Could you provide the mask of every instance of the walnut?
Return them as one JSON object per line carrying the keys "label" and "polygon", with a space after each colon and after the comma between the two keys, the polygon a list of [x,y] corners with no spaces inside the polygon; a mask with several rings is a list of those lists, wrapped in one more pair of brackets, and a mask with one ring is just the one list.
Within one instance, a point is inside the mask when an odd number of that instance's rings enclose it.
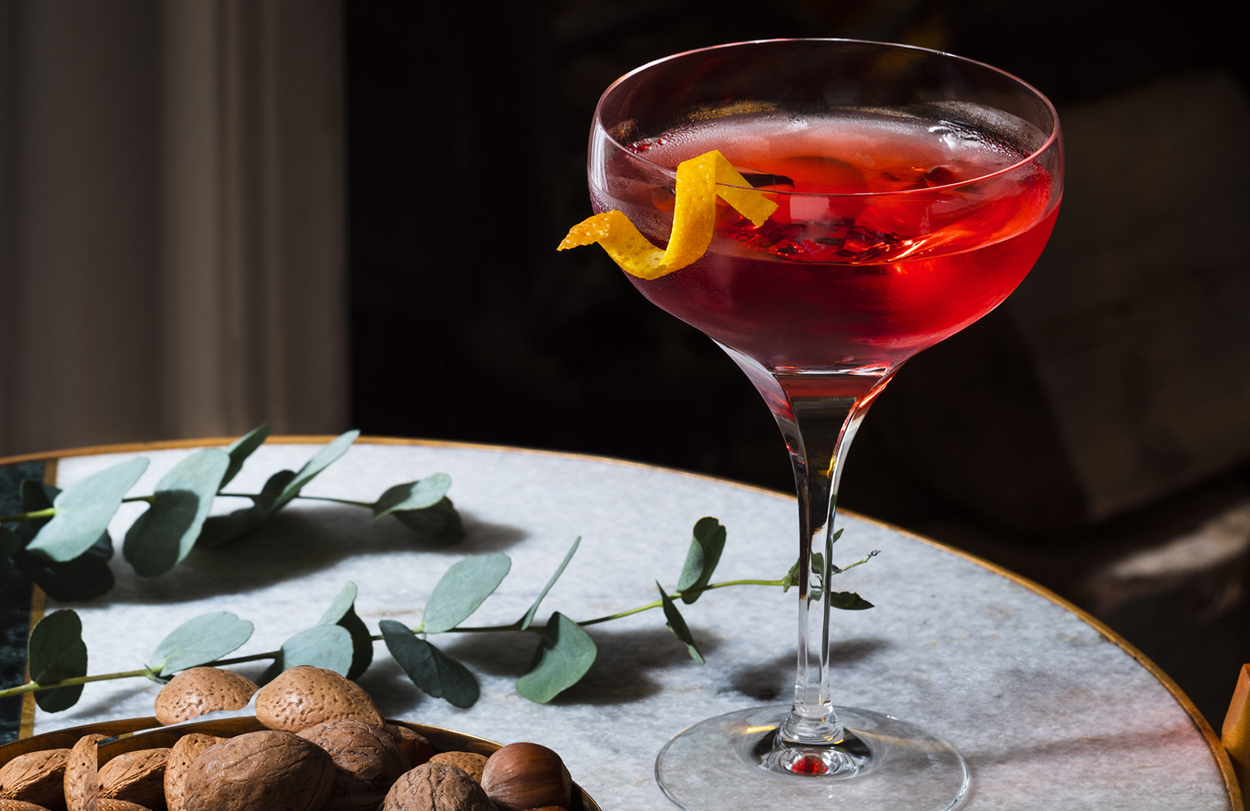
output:
{"label": "walnut", "polygon": [[414,767],[427,763],[434,753],[433,747],[427,738],[406,726],[398,724],[385,724],[383,728],[396,742],[402,750],[407,755],[410,767]]}
{"label": "walnut", "polygon": [[288,732],[266,730],[240,735],[209,747],[194,761],[186,779],[186,811],[248,811],[263,809],[267,811],[318,811],[329,795],[334,782],[335,768],[330,755],[314,744]]}
{"label": "walnut", "polygon": [[406,755],[382,727],[348,719],[341,719],[321,723],[303,730],[297,735],[316,744],[330,754],[336,767],[334,786],[325,807],[326,811],[374,811],[381,802],[392,785],[410,766]]}
{"label": "walnut", "polygon": [[495,811],[495,807],[480,786],[463,771],[451,765],[438,763],[428,763],[406,772],[391,788],[380,811]]}

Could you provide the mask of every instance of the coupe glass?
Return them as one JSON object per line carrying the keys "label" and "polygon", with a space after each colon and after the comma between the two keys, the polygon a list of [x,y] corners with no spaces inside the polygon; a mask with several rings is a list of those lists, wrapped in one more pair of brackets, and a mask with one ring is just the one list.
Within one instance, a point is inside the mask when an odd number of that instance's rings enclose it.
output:
{"label": "coupe glass", "polygon": [[748,376],[770,407],[789,449],[797,484],[800,541],[797,675],[792,705],[750,709],[699,722],[670,740],[657,760],[656,777],[669,798],[686,809],[772,808],[945,809],[958,805],[968,789],[968,771],[962,756],[941,737],[882,713],[834,706],[830,695],[829,642],[834,508],[842,461],[871,402],[908,357],[970,325],[1004,300],[1030,270],[1050,234],[1061,199],[1063,155],[1058,121],[1051,103],[1029,85],[992,67],[943,53],[905,46],[845,40],[776,40],[727,45],[674,55],[637,69],[612,84],[597,105],[590,142],[589,185],[595,211],[620,210],[654,243],[663,246],[671,233],[677,163],[716,148],[778,208],[759,228],[721,204],[710,249],[695,263],[655,279],[627,277],[648,300],[712,337]]}

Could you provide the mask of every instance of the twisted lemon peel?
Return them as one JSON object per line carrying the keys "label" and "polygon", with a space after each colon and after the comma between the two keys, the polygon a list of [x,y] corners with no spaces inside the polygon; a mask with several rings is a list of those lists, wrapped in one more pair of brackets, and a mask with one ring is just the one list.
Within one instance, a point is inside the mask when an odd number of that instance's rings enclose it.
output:
{"label": "twisted lemon peel", "polygon": [[711,243],[716,215],[716,199],[718,195],[758,227],[776,210],[777,206],[749,184],[719,151],[715,150],[680,163],[677,169],[676,196],[671,236],[667,248],[662,251],[651,244],[622,212],[613,210],[592,216],[572,228],[559,246],[558,251],[598,242],[624,271],[644,279],[654,279],[689,265],[703,256]]}

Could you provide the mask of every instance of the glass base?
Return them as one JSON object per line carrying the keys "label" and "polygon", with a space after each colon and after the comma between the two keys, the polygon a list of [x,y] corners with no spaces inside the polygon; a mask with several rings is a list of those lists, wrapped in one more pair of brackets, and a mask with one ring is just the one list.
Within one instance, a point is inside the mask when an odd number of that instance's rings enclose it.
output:
{"label": "glass base", "polygon": [[948,811],[959,806],[969,787],[969,774],[962,756],[949,743],[906,722],[876,712],[847,708],[834,708],[847,733],[842,742],[829,748],[777,744],[776,730],[789,714],[789,705],[778,705],[735,712],[703,721],[684,730],[666,744],[656,762],[656,779],[667,796],[681,808],[691,811],[821,808],[863,811]]}

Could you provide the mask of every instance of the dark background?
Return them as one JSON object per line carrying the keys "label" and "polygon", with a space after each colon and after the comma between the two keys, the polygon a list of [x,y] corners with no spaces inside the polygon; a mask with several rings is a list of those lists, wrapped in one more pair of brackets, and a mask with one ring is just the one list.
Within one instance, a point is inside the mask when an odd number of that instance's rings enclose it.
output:
{"label": "dark background", "polygon": [[[353,424],[366,433],[503,444],[615,456],[716,475],[789,492],[794,485],[781,437],[753,387],[707,338],[643,301],[600,250],[554,251],[568,227],[590,214],[585,183],[585,140],[596,100],[613,79],[639,65],[675,52],[726,42],[785,36],[847,37],[923,44],[994,64],[1031,82],[1063,109],[1130,92],[1176,76],[1222,69],[1247,86],[1247,58],[1231,27],[1200,3],[1166,15],[1127,4],[1062,0],[1041,6],[995,0],[883,2],[622,2],[571,0],[559,3],[445,4],[437,14],[406,1],[345,3],[347,28]],[[917,457],[890,429],[890,399],[895,383],[866,421],[846,467],[841,505],[980,553],[1079,601],[1083,574],[1132,548],[1160,542],[1224,507],[1250,484],[1245,464],[1123,515],[1056,527],[997,521],[937,492],[935,459]],[[1212,610],[1221,583],[1174,583],[1099,613],[1175,677],[1218,727],[1240,663],[1250,660],[1250,616],[1242,590]],[[912,364],[949,362],[996,327],[993,316]],[[1228,577],[1248,583],[1244,555]]]}

